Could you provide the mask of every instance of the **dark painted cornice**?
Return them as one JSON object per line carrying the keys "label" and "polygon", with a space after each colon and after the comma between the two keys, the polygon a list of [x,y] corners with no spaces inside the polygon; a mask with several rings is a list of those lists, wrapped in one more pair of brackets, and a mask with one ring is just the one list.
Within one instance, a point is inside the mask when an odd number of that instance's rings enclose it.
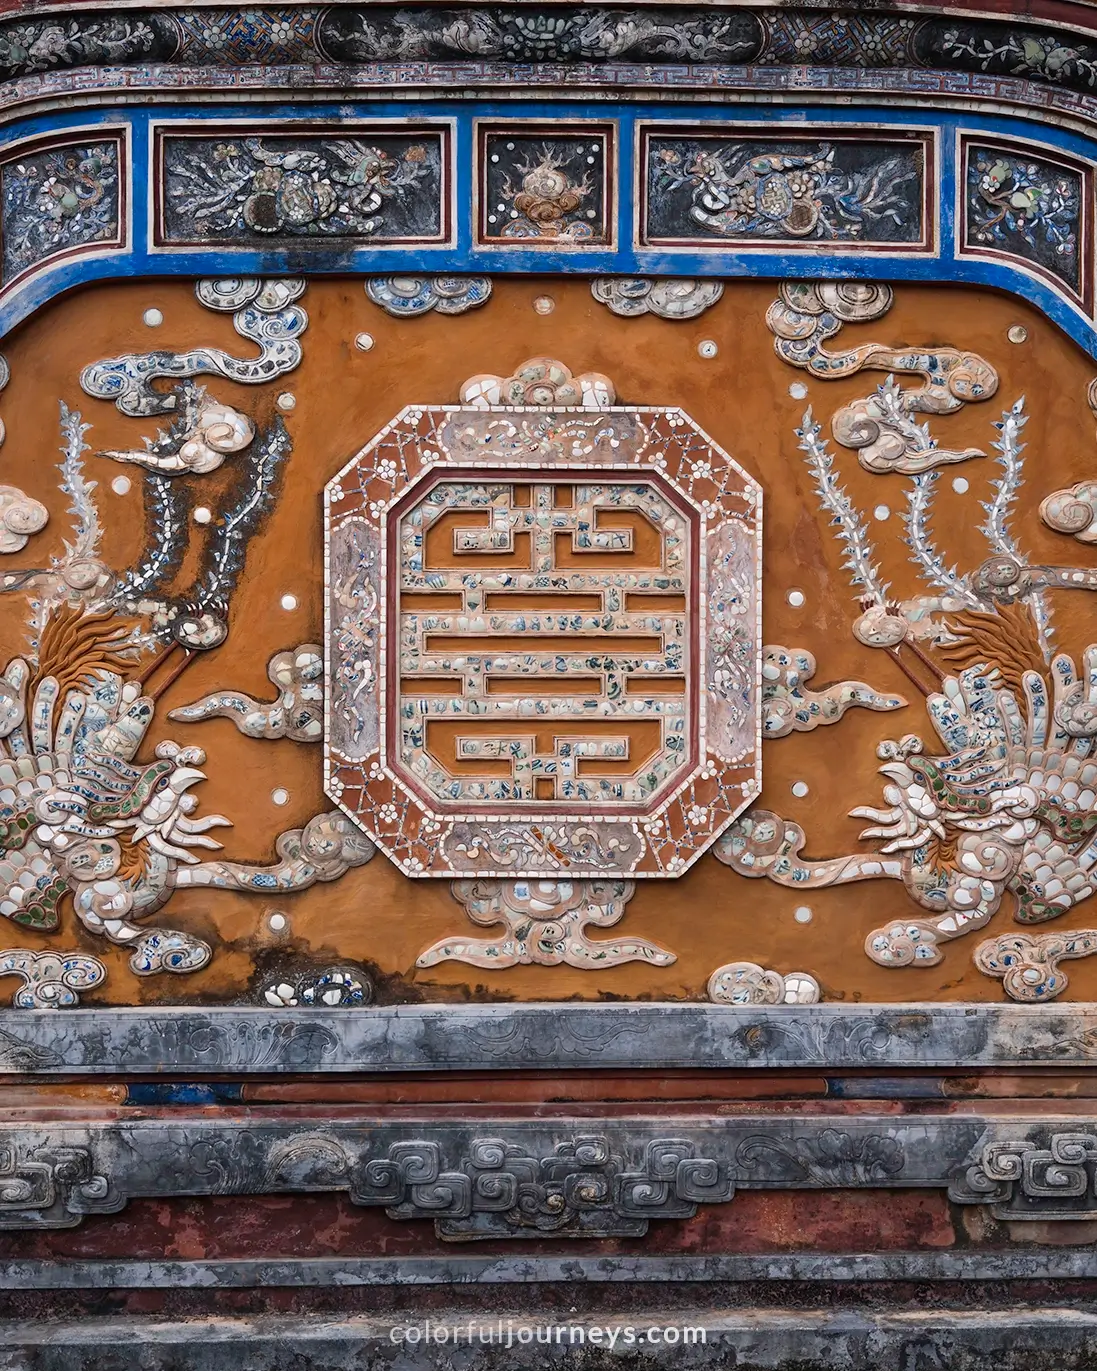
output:
{"label": "dark painted cornice", "polygon": [[108,68],[153,64],[206,68],[277,67],[422,61],[568,64],[610,62],[743,67],[758,66],[928,69],[1018,77],[1085,93],[1097,93],[1097,7],[1080,8],[1091,36],[1064,27],[898,9],[747,8],[686,5],[576,6],[543,3],[472,7],[357,5],[274,7],[244,10],[191,7],[68,11],[6,19],[0,23],[0,81],[72,68]]}

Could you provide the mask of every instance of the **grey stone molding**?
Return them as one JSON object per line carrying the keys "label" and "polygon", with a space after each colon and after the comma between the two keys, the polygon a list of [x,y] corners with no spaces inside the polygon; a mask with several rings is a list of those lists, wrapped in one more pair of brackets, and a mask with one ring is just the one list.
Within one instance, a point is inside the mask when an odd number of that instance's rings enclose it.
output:
{"label": "grey stone molding", "polygon": [[764,1006],[636,1002],[502,1005],[434,1004],[330,1009],[245,1007],[82,1008],[62,1011],[0,1011],[0,1076],[172,1075],[185,1080],[225,1073],[267,1075],[482,1070],[854,1069],[1074,1067],[1097,1064],[1097,1005],[891,1004]]}
{"label": "grey stone molding", "polygon": [[1097,1134],[1067,1128],[1051,1132],[1043,1142],[1018,1136],[984,1143],[973,1163],[955,1178],[948,1194],[960,1204],[989,1204],[994,1217],[1007,1222],[1037,1218],[1045,1220],[1091,1220],[1097,1217]]}
{"label": "grey stone molding", "polygon": [[[490,1316],[453,1307],[430,1312],[430,1330],[446,1330],[446,1345],[431,1333],[423,1346],[424,1316],[234,1315],[197,1320],[142,1316],[0,1322],[0,1371],[173,1371],[185,1365],[189,1371],[330,1371],[460,1367],[462,1371],[534,1371],[561,1368],[691,1371],[735,1367],[760,1371],[943,1371],[1088,1371],[1097,1352],[1097,1313],[1084,1308],[1036,1307],[978,1310],[908,1308],[803,1310],[755,1308],[717,1312],[655,1305],[639,1314],[614,1309],[555,1317],[532,1311]],[[534,1328],[561,1328],[562,1338],[537,1342]],[[674,1339],[648,1333],[652,1327],[680,1330]],[[451,1329],[462,1329],[460,1345],[455,1347]],[[464,1338],[470,1321],[475,1332],[471,1345]],[[413,1344],[406,1338],[409,1326],[420,1334]],[[606,1328],[619,1330],[611,1347]],[[582,1345],[569,1331],[583,1329]]]}
{"label": "grey stone molding", "polygon": [[197,1260],[0,1260],[0,1291],[71,1290],[299,1288],[315,1287],[555,1284],[565,1282],[614,1285],[688,1283],[820,1282],[832,1285],[890,1281],[915,1282],[993,1282],[1097,1279],[1097,1252],[1093,1248],[1027,1247],[1008,1249],[935,1250],[869,1253],[779,1253],[752,1255],[584,1256],[477,1256],[375,1257]]}
{"label": "grey stone molding", "polygon": [[[431,1220],[438,1235],[448,1239],[642,1236],[653,1219],[692,1218],[698,1206],[730,1203],[739,1189],[945,1188],[961,1204],[990,1204],[994,1213],[1013,1220],[1077,1220],[1092,1217],[1097,1126],[1075,1117],[1036,1121],[1018,1114],[866,1115],[862,1114],[632,1117],[434,1119],[391,1117],[264,1119],[222,1112],[218,1119],[161,1117],[0,1125],[0,1229],[73,1227],[89,1214],[119,1212],[131,1198],[345,1192],[355,1204],[382,1208],[395,1220]],[[1027,1155],[1046,1158],[1031,1174],[1000,1159]],[[998,1183],[991,1159],[996,1157],[1008,1178]]]}

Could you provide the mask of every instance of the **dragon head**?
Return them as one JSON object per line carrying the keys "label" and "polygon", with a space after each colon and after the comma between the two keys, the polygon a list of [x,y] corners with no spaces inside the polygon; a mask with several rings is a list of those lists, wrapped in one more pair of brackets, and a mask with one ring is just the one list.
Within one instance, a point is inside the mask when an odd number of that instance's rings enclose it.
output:
{"label": "dragon head", "polygon": [[106,821],[113,829],[126,833],[130,844],[145,842],[163,857],[194,864],[201,859],[187,849],[195,847],[218,850],[222,845],[205,835],[207,828],[230,823],[217,814],[201,820],[190,819],[199,802],[190,790],[207,776],[199,767],[205,760],[205,751],[196,747],[182,747],[171,741],[162,741],[155,749],[155,760],[140,769],[133,784],[123,797],[89,807],[89,817],[101,822]]}

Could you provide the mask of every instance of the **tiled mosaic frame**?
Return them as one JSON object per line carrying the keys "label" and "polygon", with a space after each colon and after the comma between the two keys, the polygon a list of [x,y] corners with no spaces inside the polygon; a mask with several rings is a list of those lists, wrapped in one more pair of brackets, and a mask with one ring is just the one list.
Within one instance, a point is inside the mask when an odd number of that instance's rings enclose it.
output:
{"label": "tiled mosaic frame", "polygon": [[[326,671],[325,791],[407,876],[526,877],[590,876],[679,877],[760,790],[761,554],[761,489],[726,453],[678,409],[620,408],[593,411],[409,406],[330,481],[325,493]],[[695,720],[697,750],[693,764],[649,810],[592,813],[545,804],[496,812],[450,813],[426,801],[398,776],[387,753],[389,602],[385,589],[391,582],[387,553],[393,507],[426,474],[442,471],[522,474],[549,467],[558,475],[596,472],[614,480],[639,472],[670,490],[696,523],[697,561],[694,671],[701,686]],[[726,569],[736,552],[746,560],[750,599],[742,616],[748,636],[749,703],[738,723],[710,676],[730,627],[722,623]],[[604,439],[566,460],[549,450],[565,439],[572,450],[613,424],[636,436],[614,447]],[[530,460],[530,434],[547,432],[544,457]],[[483,454],[476,435],[492,430],[490,457]],[[476,842],[465,843],[466,824],[475,824]],[[507,441],[519,456],[506,461]]]}
{"label": "tiled mosaic frame", "polygon": [[[1011,263],[1019,270],[1045,281],[1058,293],[1091,315],[1094,307],[1094,261],[1095,249],[1093,233],[1095,179],[1093,163],[1067,156],[1045,145],[963,130],[957,134],[957,181],[956,252],[961,257],[989,258]],[[1061,169],[1080,183],[1077,253],[1079,272],[1079,289],[1072,289],[1069,282],[1047,268],[1032,256],[1025,257],[1019,252],[973,243],[970,216],[970,177],[973,158],[980,149]]]}

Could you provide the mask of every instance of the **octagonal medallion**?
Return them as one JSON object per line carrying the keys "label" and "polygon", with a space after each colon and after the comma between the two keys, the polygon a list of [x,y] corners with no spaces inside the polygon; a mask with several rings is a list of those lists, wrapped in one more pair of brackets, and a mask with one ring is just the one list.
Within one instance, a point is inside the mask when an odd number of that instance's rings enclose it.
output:
{"label": "octagonal medallion", "polygon": [[683,413],[670,409],[407,408],[340,472],[326,489],[328,686],[325,778],[328,794],[406,874],[449,877],[678,876],[757,794],[760,784],[760,488]]}

